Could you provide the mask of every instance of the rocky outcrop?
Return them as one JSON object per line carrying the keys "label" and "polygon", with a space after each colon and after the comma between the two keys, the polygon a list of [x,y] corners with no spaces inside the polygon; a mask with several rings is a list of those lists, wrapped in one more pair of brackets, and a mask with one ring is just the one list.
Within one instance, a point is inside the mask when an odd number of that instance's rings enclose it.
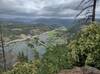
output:
{"label": "rocky outcrop", "polygon": [[63,70],[59,73],[57,74],[100,74],[100,70],[97,69],[92,67],[75,67],[75,68],[67,70]]}

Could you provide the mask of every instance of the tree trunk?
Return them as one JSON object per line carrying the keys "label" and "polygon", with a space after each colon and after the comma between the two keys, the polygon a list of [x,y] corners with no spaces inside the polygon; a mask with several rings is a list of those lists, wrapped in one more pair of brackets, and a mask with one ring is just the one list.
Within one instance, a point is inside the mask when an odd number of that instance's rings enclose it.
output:
{"label": "tree trunk", "polygon": [[93,23],[95,21],[95,17],[96,5],[96,1],[98,0],[92,0],[94,1],[93,4],[93,8],[92,19]]}
{"label": "tree trunk", "polygon": [[5,56],[4,43],[3,38],[2,27],[0,25],[0,38],[2,51],[3,61],[4,65],[3,63],[4,69],[6,72],[6,60]]}

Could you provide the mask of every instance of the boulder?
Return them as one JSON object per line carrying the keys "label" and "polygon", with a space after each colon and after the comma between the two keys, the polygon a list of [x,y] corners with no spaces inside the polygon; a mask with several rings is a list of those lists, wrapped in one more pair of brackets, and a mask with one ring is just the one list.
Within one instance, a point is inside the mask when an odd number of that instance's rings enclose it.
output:
{"label": "boulder", "polygon": [[86,66],[88,67],[75,67],[72,69],[59,71],[61,72],[57,74],[100,74],[100,70],[97,69],[92,67]]}

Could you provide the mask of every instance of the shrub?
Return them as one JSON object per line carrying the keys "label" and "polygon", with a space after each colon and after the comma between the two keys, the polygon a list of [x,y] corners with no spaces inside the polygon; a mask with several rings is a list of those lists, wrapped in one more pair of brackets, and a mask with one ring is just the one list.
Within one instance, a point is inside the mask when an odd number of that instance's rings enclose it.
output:
{"label": "shrub", "polygon": [[58,45],[54,46],[52,48],[48,48],[46,53],[45,53],[44,57],[41,61],[41,63],[39,69],[36,70],[38,70],[38,74],[55,74],[59,72],[60,70],[70,68],[72,67],[70,63],[69,64],[68,60],[67,56],[68,57],[67,55],[68,51],[66,45]]}
{"label": "shrub", "polygon": [[36,69],[35,65],[31,63],[27,63],[23,62],[24,63],[20,63],[16,64],[12,70],[5,73],[3,74],[36,74]]}
{"label": "shrub", "polygon": [[68,53],[72,56],[70,56],[70,60],[74,65],[79,66],[89,65],[100,69],[100,57],[99,59],[100,55],[100,25],[92,24],[88,26],[85,26],[85,27],[81,29],[81,31],[78,35],[76,39],[73,40],[69,43],[68,48],[70,49],[70,53]]}

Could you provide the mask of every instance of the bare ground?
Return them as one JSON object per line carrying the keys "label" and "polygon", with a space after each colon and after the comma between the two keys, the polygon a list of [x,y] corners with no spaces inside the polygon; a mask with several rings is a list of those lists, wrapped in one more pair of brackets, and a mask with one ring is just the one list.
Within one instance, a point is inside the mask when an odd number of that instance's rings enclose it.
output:
{"label": "bare ground", "polygon": [[92,67],[75,67],[75,68],[67,70],[63,70],[59,73],[57,74],[100,74],[100,70],[97,69]]}

